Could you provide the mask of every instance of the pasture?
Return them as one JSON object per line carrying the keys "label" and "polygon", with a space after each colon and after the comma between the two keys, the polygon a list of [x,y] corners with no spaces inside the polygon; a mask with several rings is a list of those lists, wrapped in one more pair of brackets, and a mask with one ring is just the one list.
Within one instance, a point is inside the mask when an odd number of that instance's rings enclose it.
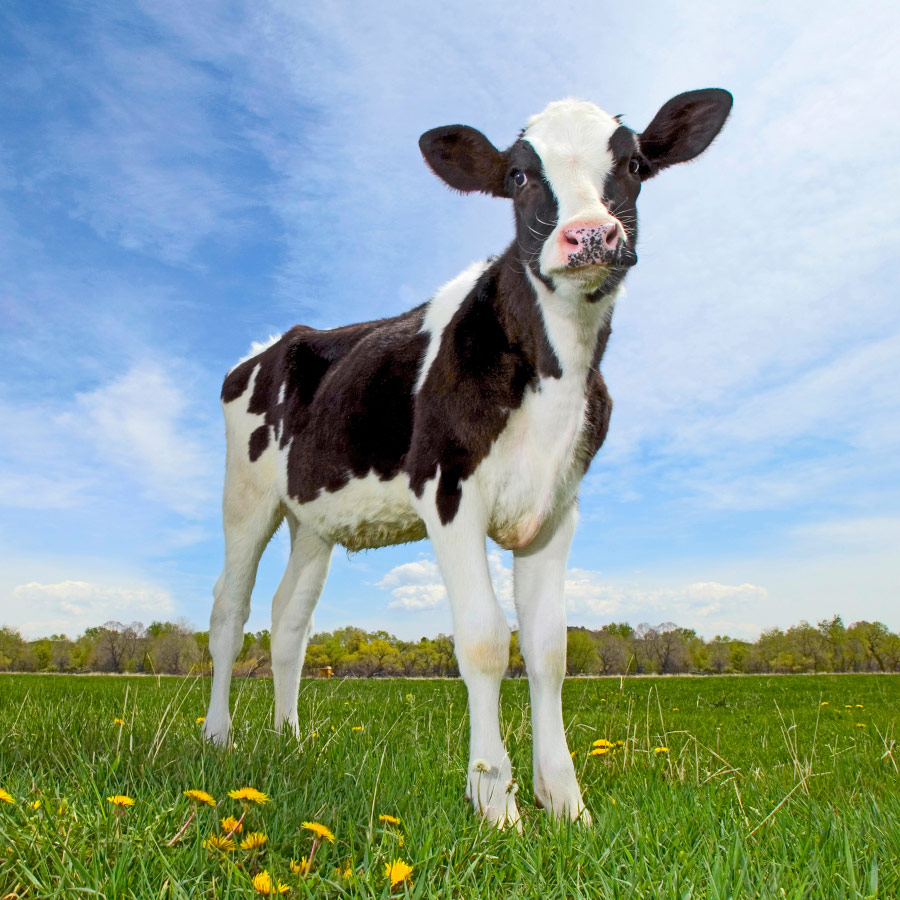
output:
{"label": "pasture", "polygon": [[[396,680],[303,681],[300,699],[300,740],[272,733],[272,683],[238,679],[232,688],[236,746],[223,752],[200,739],[210,684],[206,679],[0,675],[0,786],[13,802],[0,801],[0,898],[188,898],[261,897],[265,882],[253,877],[265,869],[287,897],[584,898],[856,898],[900,896],[900,756],[897,746],[900,681],[889,675],[568,679],[562,692],[566,727],[593,828],[554,823],[532,802],[527,682],[504,681],[501,718],[523,809],[524,832],[498,832],[475,818],[463,800],[468,732],[462,681]],[[234,851],[204,846],[211,833],[225,837],[219,820],[245,811],[227,792],[248,785],[268,795],[269,802],[249,807]],[[195,819],[172,846],[167,846],[196,807],[183,790],[209,791],[218,806],[199,805]],[[261,848],[240,849],[250,831],[268,836]],[[334,833],[334,844],[302,826],[318,822]],[[385,867],[399,858],[413,870],[395,869],[393,887]],[[106,797],[129,796],[135,804],[117,809]],[[298,870],[316,842],[309,872]]]}

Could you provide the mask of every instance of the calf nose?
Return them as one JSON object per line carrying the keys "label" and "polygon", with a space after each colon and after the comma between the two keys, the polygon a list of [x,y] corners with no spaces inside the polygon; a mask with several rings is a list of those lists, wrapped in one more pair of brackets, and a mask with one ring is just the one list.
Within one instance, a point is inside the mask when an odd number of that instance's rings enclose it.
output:
{"label": "calf nose", "polygon": [[621,236],[621,230],[617,222],[608,223],[576,223],[564,229],[562,235],[563,248],[567,257],[571,257],[577,254],[586,254],[590,256],[607,251],[615,250]]}

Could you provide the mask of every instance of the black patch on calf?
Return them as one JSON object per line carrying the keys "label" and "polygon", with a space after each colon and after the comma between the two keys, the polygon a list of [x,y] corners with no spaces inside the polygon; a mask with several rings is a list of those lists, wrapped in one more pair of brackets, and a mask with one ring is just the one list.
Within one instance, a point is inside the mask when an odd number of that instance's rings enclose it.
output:
{"label": "black patch on calf", "polygon": [[442,524],[453,520],[460,504],[462,482],[475,470],[505,426],[511,412],[521,406],[526,389],[538,389],[539,378],[559,378],[563,373],[546,335],[534,292],[518,264],[516,250],[512,246],[486,270],[445,328],[437,355],[416,398],[412,445],[406,467],[412,489],[421,497],[426,483],[440,471],[436,502]]}
{"label": "black patch on calf", "polygon": [[[322,490],[337,491],[352,477],[362,477],[372,470],[385,481],[399,472],[408,449],[412,430],[412,393],[428,337],[420,332],[424,306],[394,318],[323,331],[297,326],[289,330],[279,341],[229,374],[223,387],[223,400],[230,403],[246,391],[252,371],[259,366],[247,411],[264,416],[264,422],[249,436],[248,459],[256,461],[268,445],[270,427],[276,431],[280,448],[288,445],[288,495],[302,503],[313,500]],[[282,384],[284,388],[282,403],[277,402]]]}
{"label": "black patch on calf", "polygon": [[[507,190],[514,201],[517,256],[548,289],[553,290],[552,281],[540,272],[539,258],[545,243],[557,225],[558,217],[558,203],[551,186],[545,175],[541,159],[530,143],[519,139],[507,152],[508,163]],[[516,188],[513,176],[516,171],[524,172],[528,180],[522,188]]]}

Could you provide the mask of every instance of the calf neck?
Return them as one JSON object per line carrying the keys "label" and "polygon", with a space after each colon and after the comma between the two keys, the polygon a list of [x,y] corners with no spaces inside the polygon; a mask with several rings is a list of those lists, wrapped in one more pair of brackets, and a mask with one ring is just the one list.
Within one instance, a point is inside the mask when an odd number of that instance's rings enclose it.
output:
{"label": "calf neck", "polygon": [[486,556],[486,537],[514,553],[514,593],[532,700],[535,799],[553,814],[589,822],[566,743],[560,696],[566,661],[565,568],[575,526],[578,485],[607,434],[612,403],[599,368],[610,332],[610,318],[627,272],[637,261],[637,198],[643,183],[668,166],[694,158],[712,142],[730,112],[731,96],[718,88],[680,94],[665,104],[641,134],[589,103],[565,99],[532,118],[512,147],[500,152],[480,131],[461,125],[432,129],[420,138],[421,153],[434,173],[458,191],[478,191],[513,201],[515,237],[504,253],[471,266],[439,290],[428,303],[392,318],[321,331],[298,325],[230,370],[221,392],[228,436],[223,511],[226,551],[224,569],[215,587],[209,639],[215,672],[205,734],[224,743],[230,731],[229,688],[260,556],[279,523],[287,519],[291,545],[289,561],[273,600],[271,647],[276,726],[297,729],[297,697],[306,644],[335,543],[356,550],[430,538],[446,587],[453,616],[456,655],[469,693],[470,755],[467,794],[477,812],[499,825],[520,821],[511,769],[498,724],[499,688],[508,660],[510,630],[493,592]]}

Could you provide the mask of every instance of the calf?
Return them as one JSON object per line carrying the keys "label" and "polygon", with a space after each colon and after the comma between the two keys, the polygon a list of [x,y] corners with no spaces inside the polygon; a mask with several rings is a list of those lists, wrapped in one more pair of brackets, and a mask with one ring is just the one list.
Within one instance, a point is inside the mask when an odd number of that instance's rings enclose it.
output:
{"label": "calf", "polygon": [[299,682],[313,611],[324,584],[334,544],[357,550],[430,538],[452,608],[457,659],[469,695],[470,753],[467,795],[478,812],[499,825],[519,822],[510,763],[499,729],[499,689],[508,661],[510,629],[491,588],[485,537],[514,552],[514,584],[522,650],[530,681],[534,742],[534,788],[538,803],[556,815],[589,822],[567,746],[561,708],[561,690],[566,664],[565,569],[575,525],[578,485],[606,435],[612,403],[598,368],[610,333],[610,317],[624,278],[636,261],[636,199],[643,183],[665,167],[697,157],[719,133],[731,108],[731,94],[716,88],[681,94],[666,103],[640,135],[590,103],[564,99],[533,118],[508,150],[501,152],[474,128],[456,125],[426,131],[419,143],[426,162],[450,187],[465,192],[477,191],[513,200],[516,237],[502,254],[471,266],[439,290],[431,301],[397,317],[321,331],[299,325],[230,371],[221,390],[228,438],[224,499],[225,565],[216,587],[209,634],[215,673],[205,735],[224,743],[230,731],[229,688],[260,556],[278,525],[288,519],[291,558],[273,600],[271,650],[275,697],[275,726],[296,729]]}

